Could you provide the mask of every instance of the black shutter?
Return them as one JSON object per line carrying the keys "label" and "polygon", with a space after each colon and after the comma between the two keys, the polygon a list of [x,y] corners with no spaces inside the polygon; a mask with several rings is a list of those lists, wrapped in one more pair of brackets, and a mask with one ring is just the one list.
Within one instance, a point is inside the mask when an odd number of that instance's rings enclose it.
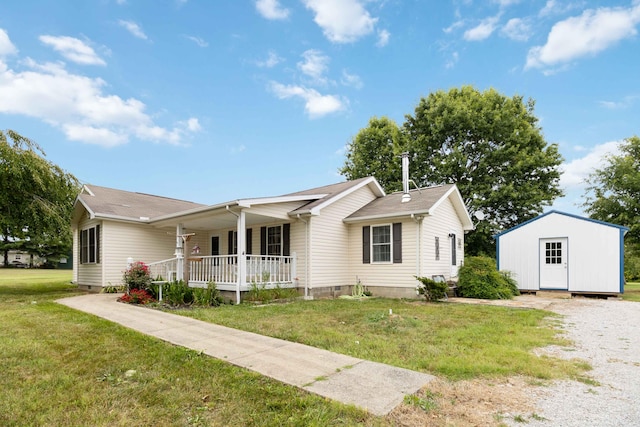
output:
{"label": "black shutter", "polygon": [[100,240],[100,224],[96,225],[96,232],[95,230],[96,236],[95,248],[96,254],[96,263],[100,263],[101,242]]}
{"label": "black shutter", "polygon": [[250,228],[248,229],[246,229],[246,254],[248,255],[252,253],[252,229]]}
{"label": "black shutter", "polygon": [[265,227],[261,227],[260,232],[260,254],[262,255],[266,255],[267,251],[267,228]]}
{"label": "black shutter", "polygon": [[232,230],[231,230],[229,231],[228,232],[228,249],[227,254],[229,255],[233,255],[233,240],[234,234]]}
{"label": "black shutter", "polygon": [[370,226],[363,226],[362,238],[363,240],[363,263],[368,264],[370,263]]}
{"label": "black shutter", "polygon": [[452,234],[449,235],[451,239],[451,258],[452,256],[451,262],[453,266],[457,265],[456,243],[456,235],[452,233]]}
{"label": "black shutter", "polygon": [[393,226],[393,233],[392,231],[393,239],[393,263],[402,263],[402,223],[394,223]]}
{"label": "black shutter", "polygon": [[290,223],[283,224],[282,229],[283,234],[282,237],[283,241],[282,250],[283,251],[282,255],[285,256],[290,256],[290,225]]}

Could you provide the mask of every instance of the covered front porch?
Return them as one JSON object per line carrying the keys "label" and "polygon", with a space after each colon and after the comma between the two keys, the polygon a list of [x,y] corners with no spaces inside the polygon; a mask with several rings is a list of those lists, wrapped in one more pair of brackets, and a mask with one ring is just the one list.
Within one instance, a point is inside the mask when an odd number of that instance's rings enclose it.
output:
{"label": "covered front porch", "polygon": [[[296,217],[290,217],[287,213],[301,203],[301,199],[287,203],[272,203],[279,200],[267,199],[252,199],[198,209],[178,215],[156,219],[153,225],[167,230],[168,235],[174,233],[170,229],[175,229],[176,243],[174,257],[160,261],[144,260],[150,266],[151,277],[165,281],[184,280],[190,287],[206,287],[209,282],[214,282],[219,290],[234,293],[238,304],[241,300],[241,292],[250,291],[253,285],[266,289],[279,287],[284,288],[297,288],[300,284],[298,279],[299,259],[294,249],[301,250],[305,260],[307,223]],[[296,241],[292,245],[292,234]],[[306,290],[306,281],[302,280]],[[298,242],[303,242],[302,248]]]}

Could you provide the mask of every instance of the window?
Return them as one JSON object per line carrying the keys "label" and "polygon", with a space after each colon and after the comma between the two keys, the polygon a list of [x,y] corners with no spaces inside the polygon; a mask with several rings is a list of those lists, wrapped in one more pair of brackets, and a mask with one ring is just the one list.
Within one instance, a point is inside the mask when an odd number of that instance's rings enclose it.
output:
{"label": "window", "polygon": [[281,226],[276,226],[274,227],[267,227],[267,255],[278,256],[282,256],[282,230]]}
{"label": "window", "polygon": [[562,242],[546,242],[545,245],[545,264],[562,264]]}
{"label": "window", "polygon": [[439,237],[435,237],[435,260],[438,261],[440,260],[440,244]]}
{"label": "window", "polygon": [[402,263],[402,223],[395,223],[386,225],[372,226],[362,226],[362,247],[363,263],[367,264],[372,263]]}
{"label": "window", "polygon": [[372,246],[373,262],[391,262],[391,225],[384,225],[382,226],[372,226],[371,230],[372,234]]}
{"label": "window", "polygon": [[458,249],[462,249],[462,240],[463,239],[459,238],[457,240],[457,245]]}
{"label": "window", "polygon": [[80,234],[80,261],[82,264],[91,263],[100,263],[100,225],[95,225],[97,226],[82,230]]}

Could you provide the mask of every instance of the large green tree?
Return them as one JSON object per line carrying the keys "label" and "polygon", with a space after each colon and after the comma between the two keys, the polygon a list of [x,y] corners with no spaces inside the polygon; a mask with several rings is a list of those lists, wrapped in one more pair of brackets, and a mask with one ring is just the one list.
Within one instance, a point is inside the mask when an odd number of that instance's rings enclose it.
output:
{"label": "large green tree", "polygon": [[[482,92],[470,86],[444,91],[437,91],[420,100],[412,116],[407,114],[402,130],[402,147],[397,151],[408,151],[411,156],[410,177],[421,187],[455,182],[461,192],[470,213],[483,212],[485,219],[478,222],[476,230],[466,237],[467,255],[494,254],[495,248],[492,235],[537,215],[556,198],[562,195],[559,185],[561,157],[557,145],[546,143],[534,112],[534,101],[526,101],[520,96],[507,97],[492,89]],[[353,154],[360,146],[352,143],[347,154],[347,160],[341,172],[350,179],[359,177],[360,163],[367,162],[367,155]],[[394,179],[384,186],[386,190],[401,188],[401,173],[399,167]],[[368,134],[366,127],[359,134]]]}
{"label": "large green tree", "polygon": [[620,145],[620,154],[607,156],[602,167],[597,169],[590,174],[587,180],[588,185],[583,206],[591,218],[626,226],[630,229],[625,238],[627,270],[632,267],[637,270],[630,275],[634,278],[640,277],[640,268],[638,261],[640,254],[640,139],[637,135],[623,141]]}
{"label": "large green tree", "polygon": [[46,159],[43,150],[33,141],[11,130],[0,131],[0,233],[1,237],[0,250],[4,255],[4,265],[8,263],[7,252],[13,249],[23,250],[34,254],[56,258],[64,255],[71,249],[71,238],[70,223],[72,207],[79,188],[77,179]]}
{"label": "large green tree", "polygon": [[406,137],[398,125],[392,120],[386,117],[374,117],[369,120],[368,126],[360,130],[348,145],[346,154],[347,159],[340,171],[349,180],[370,176],[374,176],[387,192],[402,190],[402,182],[397,180],[402,175],[401,163],[398,158],[406,146]]}

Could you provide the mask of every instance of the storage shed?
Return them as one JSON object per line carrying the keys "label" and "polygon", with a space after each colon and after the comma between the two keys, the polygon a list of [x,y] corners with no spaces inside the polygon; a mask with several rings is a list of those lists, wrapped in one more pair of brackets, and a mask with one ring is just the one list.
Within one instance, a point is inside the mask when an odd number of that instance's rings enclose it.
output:
{"label": "storage shed", "polygon": [[624,292],[624,235],[629,228],[557,211],[551,211],[494,236],[497,242],[497,261],[499,270],[511,272],[521,291],[555,290],[589,294],[618,294]]}

